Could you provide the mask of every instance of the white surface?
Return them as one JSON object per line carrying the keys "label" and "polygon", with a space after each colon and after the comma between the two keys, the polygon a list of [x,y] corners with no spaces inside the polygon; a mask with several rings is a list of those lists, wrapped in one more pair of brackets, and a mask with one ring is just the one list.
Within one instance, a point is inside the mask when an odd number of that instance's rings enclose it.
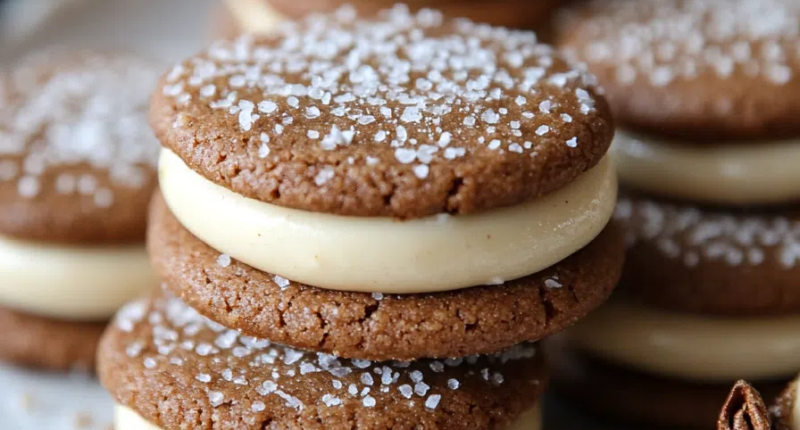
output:
{"label": "white surface", "polygon": [[[12,368],[5,365],[0,365],[0,429],[9,430],[108,430],[113,422],[113,402],[94,377],[78,373],[65,375],[61,374],[37,372]],[[87,427],[78,427],[80,416],[88,417],[90,421]]]}
{"label": "white surface", "polygon": [[[31,49],[45,48],[54,44],[81,47],[133,50],[171,63],[200,49],[208,42],[209,8],[214,0],[91,0],[83,6],[61,13],[30,40],[12,47],[0,40],[0,65],[5,66],[12,64],[12,59]],[[65,375],[22,370],[0,365],[0,430],[108,430],[113,422],[113,403],[94,378],[83,375]],[[92,419],[89,427],[79,427],[78,419],[81,414]],[[27,397],[29,408],[24,408]]]}
{"label": "white surface", "polygon": [[3,65],[9,64],[9,59],[31,50],[59,45],[112,49],[133,50],[169,61],[175,61],[200,49],[208,43],[210,24],[210,6],[217,3],[213,0],[87,0],[78,5],[63,11],[47,22],[28,39],[14,46],[3,45],[0,40],[0,57]]}

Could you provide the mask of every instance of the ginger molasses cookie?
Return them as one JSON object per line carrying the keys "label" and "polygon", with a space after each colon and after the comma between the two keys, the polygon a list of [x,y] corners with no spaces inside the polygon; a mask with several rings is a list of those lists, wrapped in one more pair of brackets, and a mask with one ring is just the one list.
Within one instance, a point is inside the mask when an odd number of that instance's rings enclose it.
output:
{"label": "ginger molasses cookie", "polygon": [[157,194],[152,203],[149,247],[154,268],[165,282],[165,286],[209,318],[246,333],[303,349],[326,352],[346,357],[377,359],[413,359],[419,357],[451,357],[498,351],[524,341],[537,340],[563,329],[583,317],[606,300],[613,290],[620,275],[623,256],[622,240],[614,226],[610,226],[586,247],[554,266],[536,274],[499,285],[430,294],[399,295],[344,292],[315,288],[255,269],[211,248],[187,231],[169,211],[161,196]]}
{"label": "ginger molasses cookie", "polygon": [[800,225],[795,210],[727,210],[703,208],[695,205],[667,202],[634,194],[629,194],[620,198],[614,218],[625,231],[629,249],[623,283],[625,290],[653,305],[668,310],[733,316],[752,315],[780,315],[800,312],[800,288],[796,281],[800,275]]}
{"label": "ginger molasses cookie", "polygon": [[14,361],[62,369],[77,361],[90,366],[101,331],[99,322],[109,319],[121,305],[155,285],[144,246],[148,202],[157,182],[155,164],[160,146],[147,126],[148,93],[157,80],[159,65],[132,55],[77,51],[39,53],[0,71],[0,260],[0,311],[6,316],[0,322],[12,341],[3,344],[2,355]]}
{"label": "ginger molasses cookie", "polygon": [[304,352],[243,335],[204,318],[174,297],[158,295],[152,298],[134,302],[122,309],[106,334],[99,349],[99,377],[116,401],[116,430],[145,429],[179,430],[188,426],[212,429],[261,429],[265,428],[340,429],[362,428],[376,430],[403,428],[496,430],[539,429],[538,401],[546,383],[541,353],[533,345],[520,345],[499,354],[441,361],[381,362],[342,359],[323,353]]}
{"label": "ginger molasses cookie", "polygon": [[587,64],[604,86],[616,118],[620,123],[653,131],[659,134],[699,138],[760,139],[797,136],[800,132],[794,117],[800,110],[800,80],[797,73],[800,61],[797,45],[800,40],[800,5],[790,0],[644,0],[593,0],[579,5],[567,12],[560,36],[561,44],[572,57]]}
{"label": "ginger molasses cookie", "polygon": [[152,101],[151,122],[164,147],[159,173],[165,200],[182,225],[207,244],[262,271],[323,288],[401,294],[452,290],[516,279],[547,268],[589,244],[607,224],[615,198],[615,176],[609,163],[603,159],[613,133],[608,109],[591,76],[573,68],[549,46],[538,43],[534,34],[446,19],[438,12],[427,10],[413,14],[401,7],[382,12],[377,20],[358,19],[349,8],[292,24],[271,36],[218,43],[167,73]]}

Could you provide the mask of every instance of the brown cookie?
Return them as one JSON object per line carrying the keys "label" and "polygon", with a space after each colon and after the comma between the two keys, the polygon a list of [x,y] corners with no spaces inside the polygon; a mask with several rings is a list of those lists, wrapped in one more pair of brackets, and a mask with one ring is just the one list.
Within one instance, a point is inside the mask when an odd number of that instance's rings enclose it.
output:
{"label": "brown cookie", "polygon": [[795,119],[800,112],[800,55],[797,49],[800,38],[800,4],[791,0],[754,1],[750,0],[591,0],[580,4],[566,13],[560,29],[560,44],[572,59],[585,62],[606,89],[609,102],[619,123],[664,134],[700,140],[707,138],[746,139],[800,135],[800,125]]}
{"label": "brown cookie", "polygon": [[273,36],[219,42],[195,58],[183,62],[165,75],[152,100],[151,123],[160,141],[205,178],[245,196],[284,207],[343,215],[412,218],[444,213],[462,214],[527,202],[562,187],[599,162],[608,149],[614,130],[607,106],[594,84],[594,77],[574,69],[549,46],[537,43],[535,34],[442,19],[438,12],[428,11],[413,15],[401,6],[383,13],[380,21],[360,20],[348,9],[283,27]]}
{"label": "brown cookie", "polygon": [[158,65],[132,56],[82,51],[64,51],[38,54],[0,72],[0,209],[0,235],[26,240],[77,243],[141,241],[145,232],[147,202],[156,183],[155,164],[159,146],[147,125],[148,96],[158,77]]}
{"label": "brown cookie", "polygon": [[31,367],[60,371],[73,370],[94,370],[96,348],[105,327],[106,323],[60,321],[21,312],[0,306],[0,330],[3,334],[3,339],[0,343],[0,360]]}
{"label": "brown cookie", "polygon": [[[591,413],[625,423],[668,428],[690,428],[705,429],[712,428],[717,421],[730,389],[731,384],[701,384],[663,378],[634,371],[599,360],[588,355],[548,343],[546,347],[552,375],[552,391],[570,400]],[[781,390],[786,382],[763,382],[755,384],[767,398],[771,398]]]}
{"label": "brown cookie", "polygon": [[495,356],[475,356],[454,360],[399,363],[341,359],[327,354],[303,352],[249,337],[223,327],[201,316],[178,299],[160,296],[135,302],[122,309],[102,340],[98,355],[100,379],[119,405],[131,408],[145,419],[166,430],[190,428],[247,430],[273,428],[281,429],[328,430],[361,429],[378,430],[423,428],[433,430],[499,430],[536,405],[544,388],[546,376],[541,355],[533,345],[520,345]]}
{"label": "brown cookie", "polygon": [[[560,5],[564,4],[565,0],[497,0],[489,2],[481,0],[440,0],[436,1],[424,0],[413,0],[404,2],[412,11],[417,11],[423,8],[434,8],[439,10],[448,17],[457,18],[467,18],[477,22],[513,28],[521,28],[530,29],[548,21],[553,10]],[[301,18],[311,13],[330,12],[346,4],[354,6],[360,13],[368,16],[377,14],[380,10],[392,7],[397,2],[391,1],[380,1],[358,0],[354,2],[317,0],[292,1],[288,0],[267,0],[270,4],[288,17]]]}
{"label": "brown cookie", "polygon": [[777,211],[740,211],[707,209],[655,200],[630,194],[620,198],[614,218],[625,230],[628,249],[621,289],[640,297],[652,306],[663,309],[710,314],[733,315],[773,315],[800,312],[800,285],[796,282],[800,274],[800,225],[796,209]]}
{"label": "brown cookie", "polygon": [[325,352],[349,358],[410,360],[422,357],[453,357],[498,351],[524,341],[533,341],[564,329],[604,302],[612,292],[620,274],[623,257],[621,237],[612,225],[587,247],[545,271],[498,286],[477,287],[445,293],[396,296],[333,291],[306,286],[252,268],[242,263],[224,257],[183,228],[169,210],[160,194],[156,194],[152,205],[148,244],[153,265],[167,287],[209,318],[248,334],[304,349]]}
{"label": "brown cookie", "polygon": [[789,383],[786,387],[775,400],[774,404],[770,408],[770,414],[776,430],[792,430],[795,428],[794,423],[794,411],[797,394],[797,390],[798,380],[796,379]]}

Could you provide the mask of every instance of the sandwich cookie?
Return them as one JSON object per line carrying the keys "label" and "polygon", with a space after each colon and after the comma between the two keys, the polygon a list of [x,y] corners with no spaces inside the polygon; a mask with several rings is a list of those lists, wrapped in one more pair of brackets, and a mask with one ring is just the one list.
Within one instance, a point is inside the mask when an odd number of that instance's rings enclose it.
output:
{"label": "sandwich cookie", "polygon": [[616,284],[621,264],[621,242],[607,226],[616,200],[616,177],[605,155],[613,132],[608,110],[591,76],[576,70],[532,34],[444,19],[440,13],[428,10],[413,14],[400,7],[382,13],[379,21],[358,20],[345,10],[287,26],[273,36],[218,43],[201,55],[177,66],[165,76],[152,102],[151,122],[164,147],[158,166],[163,203],[156,197],[149,243],[155,267],[173,291],[210,318],[251,335],[302,348],[339,354],[347,358],[406,359],[487,353],[537,339],[564,328],[604,301]]}
{"label": "sandwich cookie", "polygon": [[[222,42],[167,73],[152,102],[151,122],[164,147],[160,164],[161,190],[170,209],[184,227],[212,247],[259,270],[326,289],[403,294],[445,291],[515,279],[547,268],[587,245],[602,231],[611,216],[616,195],[614,174],[603,158],[613,131],[607,108],[593,87],[591,77],[573,69],[548,46],[539,44],[532,33],[484,27],[463,21],[443,21],[442,15],[429,10],[413,16],[401,7],[384,13],[383,21],[361,23],[342,13],[291,25],[273,37]],[[437,60],[436,52],[448,52],[450,61]],[[194,193],[181,192],[190,185]]]}
{"label": "sandwich cookie", "polygon": [[328,354],[305,352],[243,335],[206,319],[175,297],[161,294],[134,302],[122,309],[100,345],[98,375],[116,402],[116,430],[176,430],[190,427],[214,429],[255,429],[272,428],[337,429],[368,428],[374,430],[402,428],[500,430],[540,429],[539,399],[546,382],[542,356],[534,345],[522,344],[497,354],[442,361],[426,360],[412,362],[372,362],[364,360],[346,360]]}
{"label": "sandwich cookie", "polygon": [[[560,42],[570,58],[584,62],[606,88],[610,105],[623,129],[616,134],[611,154],[624,186],[635,191],[620,201],[616,214],[630,245],[618,299],[576,326],[568,338],[573,351],[625,371],[671,381],[698,395],[745,377],[757,386],[783,381],[798,368],[793,334],[800,323],[795,277],[800,249],[794,202],[800,200],[800,189],[791,167],[800,155],[796,139],[800,134],[790,113],[798,110],[793,91],[800,91],[794,71],[798,64],[800,9],[794,2],[779,0],[741,1],[698,0],[636,1],[614,0],[609,2],[591,1],[567,11]],[[691,413],[670,415],[672,425],[696,426],[714,419],[714,411]],[[665,423],[666,416],[641,410],[635,417],[649,425]],[[630,399],[647,395],[642,386],[617,385]],[[631,415],[620,404],[610,404],[605,412],[623,417]],[[701,384],[710,390],[695,389]]]}
{"label": "sandwich cookie", "polygon": [[262,336],[298,348],[329,353],[340,356],[381,360],[395,359],[408,360],[420,357],[454,357],[499,350],[524,341],[541,339],[570,325],[604,302],[612,292],[620,275],[623,253],[621,235],[611,226],[586,247],[550,269],[497,286],[485,286],[449,292],[406,295],[336,291],[312,287],[255,269],[213,249],[186,230],[170,212],[161,196],[157,195],[153,200],[148,244],[154,268],[170,290],[209,318],[248,334]]}
{"label": "sandwich cookie", "polygon": [[[154,64],[132,56],[82,52],[41,53],[0,74],[0,257],[5,262],[0,268],[0,302],[4,331],[19,342],[6,342],[0,350],[2,357],[19,363],[64,369],[73,362],[91,366],[101,327],[89,323],[106,321],[123,304],[155,285],[143,244],[148,202],[156,183],[157,143],[146,126],[147,94],[158,76]],[[37,348],[24,335],[37,333],[51,340]]]}
{"label": "sandwich cookie", "polygon": [[567,12],[560,40],[569,57],[586,63],[606,88],[609,102],[622,129],[618,131],[612,150],[622,183],[640,190],[671,197],[718,205],[774,205],[800,200],[800,187],[793,161],[800,157],[800,130],[794,118],[800,107],[800,81],[796,72],[800,66],[799,41],[800,5],[790,0],[761,0],[645,1],[615,0],[611,1],[592,1]]}

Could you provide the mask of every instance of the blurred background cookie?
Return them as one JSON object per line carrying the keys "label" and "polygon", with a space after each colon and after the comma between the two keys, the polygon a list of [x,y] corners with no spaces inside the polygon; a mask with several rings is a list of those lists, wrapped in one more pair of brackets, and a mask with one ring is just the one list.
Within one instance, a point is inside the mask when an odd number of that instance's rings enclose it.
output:
{"label": "blurred background cookie", "polygon": [[796,283],[800,251],[800,226],[796,217],[800,188],[795,166],[800,152],[800,129],[797,125],[800,56],[800,4],[786,0],[733,1],[631,0],[597,1],[577,5],[563,14],[558,39],[566,54],[596,74],[604,89],[619,126],[611,151],[622,185],[630,190],[620,199],[615,217],[626,233],[629,250],[618,296],[568,333],[567,353],[575,365],[555,369],[554,386],[590,408],[592,404],[575,389],[579,382],[613,384],[619,399],[656,398],[646,393],[658,384],[670,386],[659,393],[683,393],[663,402],[683,411],[672,414],[669,408],[643,408],[628,400],[609,402],[601,411],[616,417],[651,424],[702,427],[717,414],[725,387],[743,377],[766,391],[793,375],[800,364],[794,333],[800,328],[800,289]]}
{"label": "blurred background cookie", "polygon": [[[2,320],[22,332],[27,322],[33,331],[43,332],[45,327],[54,327],[54,334],[80,331],[86,321],[101,322],[109,318],[123,303],[155,286],[143,244],[146,222],[146,208],[156,183],[155,163],[159,148],[146,123],[147,95],[157,76],[154,63],[133,56],[82,51],[58,51],[40,53],[0,72],[0,253],[4,262],[0,270],[0,304],[16,311],[16,317]],[[74,339],[69,352],[64,348],[49,349],[45,342],[38,351],[23,342],[6,343],[0,351],[5,357],[24,364],[39,364],[62,368],[69,367],[70,361],[91,368],[94,357],[94,345],[100,330],[92,329]],[[64,350],[70,359],[54,357],[55,350]],[[58,342],[68,342],[68,337],[59,337]],[[24,348],[24,354],[14,348]]]}

